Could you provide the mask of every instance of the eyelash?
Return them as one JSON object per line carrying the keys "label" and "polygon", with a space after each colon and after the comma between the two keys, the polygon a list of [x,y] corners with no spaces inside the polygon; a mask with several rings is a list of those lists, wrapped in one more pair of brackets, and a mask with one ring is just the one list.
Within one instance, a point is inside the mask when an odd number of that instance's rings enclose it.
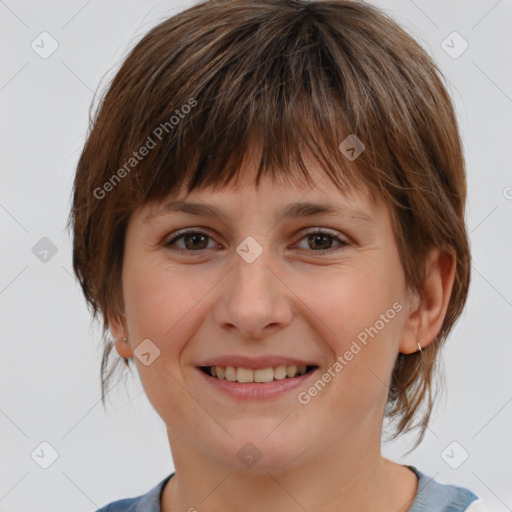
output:
{"label": "eyelash", "polygon": [[[321,235],[325,235],[332,238],[341,244],[341,246],[337,248],[333,248],[318,250],[309,249],[310,252],[322,254],[342,249],[350,244],[345,240],[339,237],[335,231],[323,228],[321,229],[317,228],[304,234],[300,241],[310,236],[319,234]],[[188,235],[196,234],[205,236],[211,240],[212,238],[207,233],[191,228],[180,232],[172,239],[168,242],[165,243],[165,246],[177,251],[192,253],[200,253],[209,249],[192,250],[181,248],[172,248],[171,246],[178,240]],[[308,249],[300,249],[302,250],[308,251]]]}

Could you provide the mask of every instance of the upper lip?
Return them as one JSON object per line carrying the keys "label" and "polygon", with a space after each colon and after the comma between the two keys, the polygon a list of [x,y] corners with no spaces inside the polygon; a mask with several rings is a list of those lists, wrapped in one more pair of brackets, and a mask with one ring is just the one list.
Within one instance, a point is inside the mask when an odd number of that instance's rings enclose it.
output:
{"label": "upper lip", "polygon": [[231,356],[219,356],[205,360],[197,366],[222,366],[224,367],[229,366],[241,368],[256,369],[260,369],[279,366],[283,365],[288,366],[317,366],[316,364],[308,361],[278,355],[272,356],[271,355],[267,356],[254,357],[230,355]]}

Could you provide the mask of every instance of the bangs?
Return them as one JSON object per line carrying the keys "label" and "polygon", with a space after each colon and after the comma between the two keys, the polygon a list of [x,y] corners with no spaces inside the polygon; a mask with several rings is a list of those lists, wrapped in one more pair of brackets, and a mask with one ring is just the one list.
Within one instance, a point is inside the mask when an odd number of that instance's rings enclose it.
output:
{"label": "bangs", "polygon": [[[289,183],[315,185],[308,172],[306,160],[311,157],[321,166],[336,186],[351,189],[369,188],[371,193],[381,191],[372,161],[373,156],[365,133],[358,133],[358,119],[365,116],[360,107],[365,104],[368,86],[359,82],[362,72],[350,58],[350,52],[342,52],[334,59],[327,41],[333,36],[315,25],[315,16],[296,15],[292,17],[283,14],[283,30],[267,32],[262,20],[250,19],[241,27],[231,30],[224,26],[220,35],[210,42],[199,34],[186,34],[202,44],[201,52],[191,40],[184,55],[171,50],[167,56],[148,54],[143,62],[159,61],[135,96],[123,104],[123,123],[130,125],[119,162],[134,161],[133,153],[145,144],[152,147],[116,187],[116,193],[127,194],[126,205],[139,205],[173,196],[183,189],[187,192],[204,187],[221,188],[242,178],[244,171],[243,160],[250,154],[256,154],[258,164],[254,182],[257,187],[263,176]],[[203,69],[200,79],[187,69],[187,60],[191,69]],[[365,148],[356,159],[351,157],[363,143]],[[241,50],[226,52],[234,44]],[[349,147],[354,139],[359,147]],[[340,68],[340,57],[346,64]],[[138,79],[132,70],[132,80]]]}

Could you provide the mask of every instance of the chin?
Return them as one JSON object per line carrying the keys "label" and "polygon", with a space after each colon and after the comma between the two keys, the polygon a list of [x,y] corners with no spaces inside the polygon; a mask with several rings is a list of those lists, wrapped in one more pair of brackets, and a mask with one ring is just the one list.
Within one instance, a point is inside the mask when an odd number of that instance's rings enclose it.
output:
{"label": "chin", "polygon": [[250,470],[252,474],[257,473],[268,475],[268,473],[278,473],[289,469],[297,459],[301,458],[307,449],[307,439],[314,439],[315,435],[301,436],[294,427],[290,417],[283,422],[283,418],[275,419],[255,419],[236,422],[224,426],[233,437],[219,431],[220,438],[214,443],[211,438],[205,441],[210,443],[209,448],[213,453],[214,457],[222,458],[222,463],[238,470]]}

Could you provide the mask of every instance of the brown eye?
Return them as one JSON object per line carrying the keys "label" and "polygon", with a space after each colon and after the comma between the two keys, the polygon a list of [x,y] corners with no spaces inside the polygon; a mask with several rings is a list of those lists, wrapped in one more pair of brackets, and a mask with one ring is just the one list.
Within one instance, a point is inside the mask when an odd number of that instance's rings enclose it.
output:
{"label": "brown eye", "polygon": [[331,248],[332,243],[333,239],[330,235],[322,234],[312,234],[307,237],[310,242],[310,248],[315,249],[325,250]]}
{"label": "brown eye", "polygon": [[205,233],[198,231],[190,231],[182,233],[164,245],[169,246],[175,245],[177,241],[183,239],[184,247],[177,245],[178,249],[192,252],[207,249],[208,241],[212,239]]}
{"label": "brown eye", "polygon": [[[328,251],[340,249],[350,244],[338,236],[337,233],[325,230],[318,230],[306,234],[301,240],[307,240],[307,246],[300,249],[321,253]],[[190,252],[199,252],[213,247],[208,247],[208,242],[213,240],[208,234],[198,231],[189,230],[181,233],[165,244],[165,246],[179,251]],[[333,242],[337,242],[339,247],[333,247]]]}
{"label": "brown eye", "polygon": [[[306,236],[301,240],[306,240],[308,241],[306,250],[311,250],[315,252],[320,252],[332,250],[340,249],[350,244],[338,236],[336,232],[334,232],[323,230],[318,230],[306,234]],[[332,247],[333,241],[338,242],[339,245],[338,248]]]}

